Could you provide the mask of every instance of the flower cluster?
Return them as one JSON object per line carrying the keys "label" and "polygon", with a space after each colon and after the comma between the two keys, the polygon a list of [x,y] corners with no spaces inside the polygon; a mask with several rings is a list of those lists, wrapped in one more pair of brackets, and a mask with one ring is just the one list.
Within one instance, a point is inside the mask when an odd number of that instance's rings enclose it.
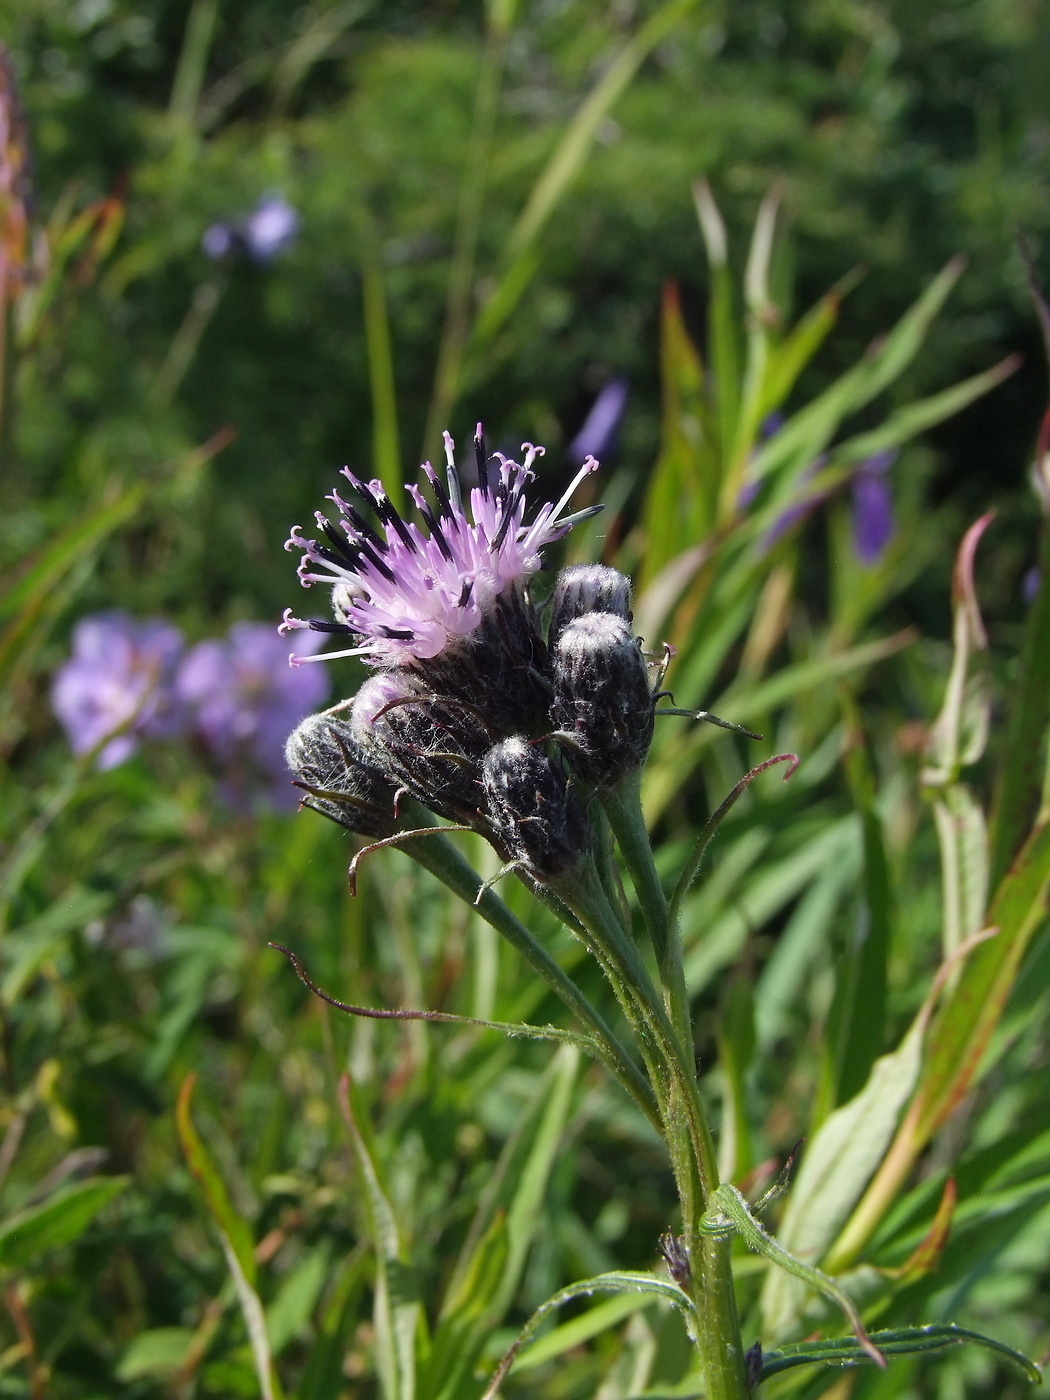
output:
{"label": "flower cluster", "polygon": [[266,624],[243,622],[235,624],[224,639],[205,640],[186,650],[180,630],[160,619],[137,620],[116,610],[84,618],[74,627],[71,657],[57,670],[52,687],[52,705],[76,755],[96,752],[96,766],[109,770],[128,760],[143,741],[180,736],[190,739],[219,773],[226,797],[241,807],[260,797],[271,805],[295,805],[282,750],[288,734],[303,717],[327,698],[329,686],[325,672],[289,670],[286,647]]}
{"label": "flower cluster", "polygon": [[[330,586],[332,619],[300,619],[287,612],[282,628],[302,635],[336,634],[349,643],[329,656],[358,656],[374,669],[351,702],[305,722],[288,743],[288,761],[312,805],[366,836],[393,832],[398,792],[407,794],[434,813],[483,833],[503,856],[540,883],[557,882],[588,856],[590,846],[587,808],[591,794],[617,784],[644,760],[652,734],[654,703],[646,661],[630,627],[630,583],[622,574],[602,566],[573,566],[557,577],[546,629],[530,589],[545,549],[598,507],[569,512],[570,497],[598,463],[589,457],[560,501],[542,505],[529,521],[526,494],[540,450],[526,443],[522,463],[486,451],[480,425],[473,444],[477,486],[465,493],[447,433],[445,474],[423,465],[432,496],[413,486],[407,489],[422,523],[403,518],[377,481],[361,482],[346,469],[350,498],[332,492],[338,523],[318,512],[318,538],[310,539],[296,526],[287,545],[303,551],[298,576],[305,587]],[[325,658],[313,651],[291,658],[296,665]]]}

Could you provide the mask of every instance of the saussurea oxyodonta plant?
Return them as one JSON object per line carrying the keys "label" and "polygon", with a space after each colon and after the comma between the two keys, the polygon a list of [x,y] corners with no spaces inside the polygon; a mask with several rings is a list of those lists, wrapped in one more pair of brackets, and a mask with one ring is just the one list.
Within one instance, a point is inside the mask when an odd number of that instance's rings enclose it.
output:
{"label": "saussurea oxyodonta plant", "polygon": [[[332,634],[347,643],[330,655],[357,655],[374,669],[356,695],[303,722],[288,740],[288,760],[308,805],[369,840],[350,865],[353,884],[362,858],[379,847],[398,846],[479,911],[565,1002],[577,1029],[469,1022],[565,1042],[600,1059],[663,1137],[673,1172],[682,1218],[658,1243],[668,1273],[614,1272],[573,1284],[540,1307],[485,1389],[476,1372],[481,1343],[448,1299],[429,1337],[416,1304],[396,1303],[388,1273],[400,1256],[397,1233],[371,1161],[368,1130],[348,1085],[346,1111],[367,1192],[377,1258],[376,1321],[380,1376],[389,1400],[497,1395],[521,1345],[552,1310],[574,1297],[605,1291],[658,1294],[680,1310],[697,1350],[696,1382],[711,1400],[742,1400],[765,1378],[810,1360],[886,1365],[886,1355],[947,1345],[965,1334],[946,1325],[868,1335],[848,1289],[768,1233],[759,1216],[787,1188],[791,1164],[755,1202],[719,1173],[719,1157],[698,1077],[678,915],[713,834],[748,785],[767,768],[796,765],[793,753],[776,754],[748,771],[705,824],[668,898],[655,863],[640,804],[640,778],[658,715],[678,715],[724,723],[708,713],[661,705],[669,652],[648,653],[632,630],[631,581],[613,568],[578,563],[558,573],[547,610],[529,592],[543,552],[596,508],[568,511],[573,491],[598,465],[589,458],[563,498],[530,516],[526,495],[539,449],[526,444],[522,464],[487,451],[479,424],[474,442],[475,487],[466,492],[447,433],[445,472],[423,466],[429,489],[407,488],[421,523],[403,517],[378,481],[362,482],[345,470],[350,490],[330,495],[338,519],[318,512],[316,540],[294,529],[287,547],[302,549],[301,582],[331,587],[331,614],[304,621],[287,612],[283,628]],[[771,1289],[781,1276],[805,1297],[814,1290],[842,1311],[852,1336],[764,1353],[759,1339],[742,1337],[731,1262],[735,1235],[769,1261]],[[499,876],[515,874],[586,947],[614,991],[626,1030],[617,1032],[540,942],[466,863],[449,838],[456,831],[479,833],[503,862]],[[455,1274],[501,1269],[498,1219],[494,1215]],[[354,1014],[456,1021],[446,1013],[365,1008],[333,1003]],[[618,861],[630,874],[639,916],[634,919]],[[311,650],[291,663],[314,664],[325,657]]]}

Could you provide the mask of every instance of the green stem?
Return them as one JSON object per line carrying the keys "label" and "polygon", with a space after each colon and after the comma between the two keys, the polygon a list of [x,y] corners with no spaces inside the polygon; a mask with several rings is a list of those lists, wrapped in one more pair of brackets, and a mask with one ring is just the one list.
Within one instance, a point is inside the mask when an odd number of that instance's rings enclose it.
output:
{"label": "green stem", "polygon": [[[606,1065],[653,1125],[663,1132],[662,1120],[652,1088],[622,1043],[579,988],[530,932],[492,891],[488,890],[478,899],[477,910],[526,960],[532,968],[554,991],[577,1019],[593,1033],[606,1052]],[[467,903],[473,904],[481,887],[481,879],[446,837],[431,836],[405,840],[401,848]]]}
{"label": "green stem", "polygon": [[691,1017],[681,941],[677,926],[670,918],[669,908],[655,863],[641,806],[641,770],[637,770],[603,796],[602,803],[634,883],[639,903],[658,961],[669,1014],[685,1049],[690,1050],[693,1044]]}
{"label": "green stem", "polygon": [[[556,892],[589,931],[591,948],[613,985],[643,1049],[664,1120],[663,1127],[681,1203],[683,1228],[692,1270],[691,1289],[698,1311],[697,1339],[709,1400],[747,1400],[749,1393],[730,1260],[730,1242],[705,1236],[699,1228],[703,1214],[719,1183],[715,1147],[701,1099],[693,1065],[691,1044],[676,1031],[634,945],[624,932],[606,896],[593,865],[559,883]],[[647,898],[653,898],[651,882],[646,879]]]}

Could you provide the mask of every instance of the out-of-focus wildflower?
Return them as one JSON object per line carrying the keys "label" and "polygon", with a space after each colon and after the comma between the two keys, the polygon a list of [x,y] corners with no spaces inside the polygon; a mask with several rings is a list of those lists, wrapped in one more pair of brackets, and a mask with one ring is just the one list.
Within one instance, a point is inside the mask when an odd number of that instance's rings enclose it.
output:
{"label": "out-of-focus wildflower", "polygon": [[[767,441],[778,433],[786,421],[785,416],[778,412],[772,412],[765,417],[759,427],[759,442]],[[753,476],[746,476],[738,494],[737,503],[738,510],[743,511],[752,503],[758,492],[760,484],[759,479]],[[752,458],[757,454],[753,451]]]}
{"label": "out-of-focus wildflower", "polygon": [[852,507],[854,548],[860,563],[866,567],[872,567],[878,562],[894,533],[892,496],[886,474],[898,455],[895,451],[883,451],[875,454],[860,464],[852,480]]}
{"label": "out-of-focus wildflower", "polygon": [[[329,679],[323,669],[295,670],[289,669],[287,647],[267,624],[244,622],[233,625],[225,639],[201,641],[188,651],[178,670],[175,688],[195,730],[223,771],[228,795],[240,801],[262,782],[273,801],[292,808],[299,799],[290,784],[285,764],[285,742],[298,723],[328,697]],[[309,641],[316,647],[321,640],[311,635]]]}
{"label": "out-of-focus wildflower", "polygon": [[135,752],[142,737],[158,736],[178,730],[179,716],[172,689],[174,673],[183,645],[181,633],[172,625],[156,619],[137,621],[124,612],[114,611],[83,618],[74,629],[72,655],[54,676],[51,703],[75,754],[84,754],[103,744],[96,763],[103,771],[120,765]]}
{"label": "out-of-focus wildflower", "polygon": [[591,457],[602,459],[614,451],[619,428],[627,400],[629,384],[626,377],[618,376],[610,381],[602,388],[578,433],[569,445],[568,452],[569,458],[581,464]]}
{"label": "out-of-focus wildflower", "polygon": [[1031,604],[1034,600],[1040,586],[1040,572],[1037,566],[1033,566],[1025,574],[1022,581],[1022,596],[1025,604]]}
{"label": "out-of-focus wildflower", "polygon": [[239,252],[245,254],[255,263],[266,265],[292,246],[297,236],[301,221],[299,213],[288,201],[277,195],[266,195],[249,214],[238,220],[213,224],[203,234],[201,246],[205,254],[215,260],[220,260]]}
{"label": "out-of-focus wildflower", "polygon": [[[346,468],[343,472],[353,491],[349,502],[334,491],[330,497],[341,517],[338,528],[321,511],[315,515],[323,540],[308,540],[296,525],[285,547],[304,551],[298,571],[302,586],[330,585],[335,621],[297,619],[286,610],[282,631],[303,629],[344,635],[353,645],[330,656],[361,655],[373,664],[395,666],[428,660],[468,642],[500,604],[509,607],[541,565],[542,548],[563,537],[578,520],[592,514],[596,508],[564,515],[575,488],[599,464],[589,457],[558,504],[543,503],[530,526],[525,524],[526,487],[533,478],[532,465],[544,450],[524,443],[522,465],[498,453],[488,459],[479,423],[475,437],[479,486],[469,492],[469,516],[463,500],[451,436],[445,433],[446,473],[444,482],[428,462],[422,466],[436,501],[436,510],[415,485],[406,488],[428,530],[403,520],[378,481],[362,482]],[[293,657],[293,663],[317,659],[312,653]],[[380,524],[376,529],[362,512],[370,510]]]}
{"label": "out-of-focus wildflower", "polygon": [[29,174],[28,138],[17,97],[13,74],[6,49],[0,44],[0,298],[5,298],[24,273],[27,253]]}

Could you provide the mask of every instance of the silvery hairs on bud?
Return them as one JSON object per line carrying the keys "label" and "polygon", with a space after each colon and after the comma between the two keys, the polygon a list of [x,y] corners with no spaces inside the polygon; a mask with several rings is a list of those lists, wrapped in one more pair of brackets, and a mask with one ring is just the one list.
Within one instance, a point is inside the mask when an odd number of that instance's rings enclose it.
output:
{"label": "silvery hairs on bud", "polygon": [[549,885],[579,868],[589,855],[591,840],[587,820],[571,779],[560,760],[550,758],[540,747],[520,737],[508,738],[492,747],[483,760],[482,777],[488,812],[498,842],[539,881]]}
{"label": "silvery hairs on bud", "polygon": [[383,838],[395,830],[393,803],[394,789],[381,772],[366,762],[348,724],[335,715],[320,713],[305,718],[290,735],[285,746],[286,761],[298,784],[308,792],[308,804],[348,829],[366,837]]}
{"label": "silvery hairs on bud", "polygon": [[629,578],[615,569],[602,565],[574,565],[562,569],[558,574],[552,596],[549,632],[549,646],[554,648],[564,628],[578,617],[592,613],[609,613],[619,617],[629,624],[632,620],[631,605],[632,584]]}
{"label": "silvery hairs on bud", "polygon": [[351,732],[366,759],[434,812],[459,822],[476,823],[481,805],[480,762],[495,737],[479,711],[473,705],[437,695],[414,668],[406,667],[377,673],[364,683],[354,700],[351,715]]}
{"label": "silvery hairs on bud", "polygon": [[564,628],[553,651],[552,665],[556,692],[549,716],[558,733],[565,736],[565,757],[571,769],[591,787],[613,787],[645,761],[654,730],[654,704],[647,667],[638,642],[623,617],[601,611],[578,616]]}

